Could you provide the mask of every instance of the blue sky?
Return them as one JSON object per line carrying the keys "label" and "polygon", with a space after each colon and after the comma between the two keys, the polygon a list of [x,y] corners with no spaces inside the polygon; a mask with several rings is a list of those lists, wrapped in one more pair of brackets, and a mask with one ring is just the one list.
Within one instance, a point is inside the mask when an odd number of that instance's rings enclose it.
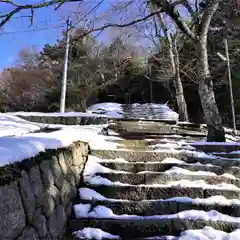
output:
{"label": "blue sky", "polygon": [[[54,44],[58,38],[62,35],[62,31],[66,28],[66,20],[68,15],[71,15],[74,23],[74,11],[76,12],[78,8],[78,3],[69,3],[64,5],[57,11],[55,11],[53,6],[36,10],[34,16],[33,26],[29,27],[30,21],[26,16],[31,12],[25,11],[15,16],[12,20],[8,22],[0,32],[1,57],[0,58],[0,71],[4,68],[12,66],[18,59],[18,55],[21,50],[26,48],[33,47],[40,50],[45,44]],[[104,18],[96,21],[97,25],[94,26],[96,27],[102,26],[104,19],[109,12],[107,10],[111,8],[111,3],[117,3],[113,0],[106,0],[97,11],[96,16],[100,16],[103,12]],[[94,13],[90,16],[85,14],[100,0],[84,0],[80,8],[81,13],[85,18],[94,17]],[[109,29],[98,38],[106,43],[109,40],[116,34],[116,29]],[[43,0],[15,0],[14,2],[21,4],[34,3],[38,3]],[[0,13],[4,13],[9,11],[9,4],[0,3]],[[110,13],[108,21],[119,20]],[[147,46],[147,44],[143,38],[140,39],[145,43],[142,45]],[[125,19],[126,23],[130,21],[129,19]],[[134,18],[134,14],[129,17]]]}
{"label": "blue sky", "polygon": [[[66,19],[69,13],[73,13],[76,8],[76,4],[65,4],[60,10],[56,11],[51,7],[40,9],[35,11],[34,20],[33,26],[29,27],[30,22],[29,18],[23,17],[29,15],[29,11],[25,11],[15,16],[12,20],[5,24],[3,29],[0,33],[1,56],[0,59],[0,70],[6,67],[8,67],[14,64],[18,58],[18,54],[21,49],[32,47],[32,46],[37,49],[41,49],[45,43],[53,44],[60,37],[62,32],[65,28]],[[22,4],[29,3],[40,2],[40,0],[14,0]],[[10,9],[8,4],[0,3],[1,12],[5,12]],[[106,7],[104,3],[103,8]]]}
{"label": "blue sky", "polygon": [[[51,7],[47,8],[36,11],[33,27],[29,27],[30,22],[28,18],[21,17],[26,16],[30,13],[26,11],[20,14],[16,15],[13,19],[4,26],[3,33],[0,33],[1,56],[0,61],[0,69],[10,66],[17,60],[19,51],[22,49],[33,46],[38,49],[42,47],[46,43],[54,43],[61,34],[61,32],[64,27],[64,19],[61,19],[58,13],[55,13]],[[54,28],[55,26],[59,26],[62,25],[62,29],[60,28]],[[46,30],[40,30],[38,29],[49,28]]]}

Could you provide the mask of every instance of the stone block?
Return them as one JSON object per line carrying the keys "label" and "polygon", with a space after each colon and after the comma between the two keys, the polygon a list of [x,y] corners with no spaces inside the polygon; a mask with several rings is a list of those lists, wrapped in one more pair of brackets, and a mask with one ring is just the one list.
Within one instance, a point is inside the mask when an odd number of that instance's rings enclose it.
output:
{"label": "stone block", "polygon": [[0,186],[0,200],[1,198],[0,205],[0,239],[13,239],[17,237],[23,230],[26,224],[26,216],[23,207],[18,185],[16,181],[9,184],[10,185]]}
{"label": "stone block", "polygon": [[48,220],[48,227],[53,239],[57,239],[60,236],[65,232],[65,229],[67,221],[67,217],[65,212],[64,205],[59,205],[56,209],[51,215]]}
{"label": "stone block", "polygon": [[54,178],[54,182],[56,186],[60,189],[61,189],[63,182],[63,178],[62,171],[57,158],[56,156],[53,156],[51,160],[50,159],[50,164],[51,168]]}
{"label": "stone block", "polygon": [[48,217],[54,212],[55,207],[55,203],[53,198],[49,191],[46,191],[44,195],[43,194],[42,203],[42,209],[45,216]]}
{"label": "stone block", "polygon": [[61,192],[61,202],[66,205],[74,195],[76,193],[72,191],[72,187],[71,186],[68,182],[69,181],[64,180],[63,187],[62,185]]}
{"label": "stone block", "polygon": [[36,197],[36,198],[40,198],[42,195],[44,190],[41,177],[40,170],[38,166],[36,166],[31,168],[30,167],[29,174],[29,179],[33,192]]}
{"label": "stone block", "polygon": [[76,166],[72,166],[71,169],[71,170],[74,174],[75,178],[75,182],[76,186],[78,186],[80,182],[81,178],[81,169],[80,168]]}
{"label": "stone block", "polygon": [[33,219],[33,223],[32,223],[36,230],[40,238],[44,238],[48,234],[47,221],[46,217],[41,213],[41,209],[40,208],[36,210],[35,215]]}
{"label": "stone block", "polygon": [[54,185],[46,191],[49,193],[47,194],[51,195],[55,203],[55,205],[59,205],[61,202],[61,195],[59,189],[55,186]]}
{"label": "stone block", "polygon": [[69,216],[71,215],[72,210],[72,206],[73,206],[72,202],[70,202],[66,205],[65,209],[66,215]]}
{"label": "stone block", "polygon": [[36,200],[30,183],[29,178],[26,172],[24,171],[23,170],[21,174],[22,176],[19,180],[20,192],[22,199],[24,209],[27,216],[28,221],[31,223],[33,218],[36,207]]}
{"label": "stone block", "polygon": [[54,179],[53,174],[51,170],[49,161],[45,160],[46,161],[42,161],[40,164],[41,173],[43,185],[44,185],[45,189],[48,188],[52,187],[54,184]]}
{"label": "stone block", "polygon": [[17,238],[17,240],[39,240],[39,237],[35,229],[34,228],[26,227],[22,233],[20,237]]}
{"label": "stone block", "polygon": [[83,154],[80,147],[78,146],[75,147],[74,145],[72,148],[73,161],[73,165],[76,166],[80,166],[84,164],[83,158]]}
{"label": "stone block", "polygon": [[73,165],[73,157],[71,153],[70,149],[67,149],[63,151],[63,155],[64,155],[65,162],[68,168]]}
{"label": "stone block", "polygon": [[65,161],[64,154],[61,152],[59,152],[57,157],[58,159],[59,165],[63,174],[66,175],[68,171],[67,165]]}
{"label": "stone block", "polygon": [[71,187],[74,187],[75,189],[76,185],[75,176],[71,169],[69,167],[69,170],[66,176],[66,180],[70,183]]}

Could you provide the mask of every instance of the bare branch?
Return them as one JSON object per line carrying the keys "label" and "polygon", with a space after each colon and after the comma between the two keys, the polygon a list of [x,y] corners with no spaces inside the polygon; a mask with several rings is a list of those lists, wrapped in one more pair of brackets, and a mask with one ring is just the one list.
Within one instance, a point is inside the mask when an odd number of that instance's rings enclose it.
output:
{"label": "bare branch", "polygon": [[104,26],[97,28],[91,29],[80,36],[80,37],[84,37],[84,36],[88,35],[93,32],[102,31],[107,28],[113,27],[118,28],[122,28],[131,26],[137,23],[145,21],[157,14],[162,12],[162,9],[159,9],[155,11],[142,18],[139,18],[130,22],[124,24],[110,23],[104,25]]}
{"label": "bare branch", "polygon": [[178,11],[176,9],[176,4],[171,3],[167,0],[152,0],[152,3],[156,5],[157,7],[162,8],[163,12],[167,13],[170,18],[171,18],[181,31],[190,37],[191,39],[196,40],[197,40],[197,37],[193,31],[191,31],[191,30],[180,16]]}
{"label": "bare branch", "polygon": [[[7,3],[15,7],[13,10],[5,14],[1,15],[0,14],[0,19],[2,19],[2,21],[0,23],[0,28],[4,26],[13,16],[20,12],[24,10],[31,10],[33,13],[34,9],[36,9],[43,8],[49,6],[57,4],[59,6],[60,3],[60,7],[63,3],[72,2],[79,2],[84,0],[56,0],[44,1],[43,3],[35,4],[29,4],[21,5],[17,4],[10,0],[1,0],[0,3]],[[32,15],[33,17],[33,14]]]}
{"label": "bare branch", "polygon": [[196,13],[198,12],[194,11],[194,10],[188,1],[189,0],[183,0],[182,4],[188,11],[193,19],[196,17]]}
{"label": "bare branch", "polygon": [[218,7],[220,0],[213,0],[204,10],[203,14],[200,29],[201,33],[201,37],[202,35],[205,39],[207,37],[208,29],[209,31],[209,26],[213,16],[215,13]]}

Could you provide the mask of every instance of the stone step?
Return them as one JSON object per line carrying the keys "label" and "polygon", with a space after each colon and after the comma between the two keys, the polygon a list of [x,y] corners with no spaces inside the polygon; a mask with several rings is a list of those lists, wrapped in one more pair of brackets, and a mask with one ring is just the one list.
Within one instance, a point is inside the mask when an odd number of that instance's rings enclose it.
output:
{"label": "stone step", "polygon": [[238,155],[238,153],[213,153],[213,155],[220,157],[228,158],[235,159],[233,158],[238,159],[240,160],[240,151]]}
{"label": "stone step", "polygon": [[[183,136],[177,135],[174,133],[157,134],[153,134],[141,133],[142,132],[137,133],[121,132],[119,133],[120,137],[121,137],[125,139],[139,140],[150,139],[162,139],[177,140],[187,140],[198,141],[202,140],[202,136],[198,137],[199,136]],[[111,135],[110,133],[109,135]]]}
{"label": "stone step", "polygon": [[147,185],[156,184],[166,184],[171,181],[188,180],[190,181],[203,180],[208,184],[214,185],[217,184],[225,183],[229,184],[233,184],[238,187],[240,187],[240,180],[221,176],[208,176],[198,175],[176,174],[167,174],[160,172],[149,172],[147,173],[126,173],[128,174],[122,173],[96,173],[97,176],[102,176],[100,177],[106,178],[113,182],[118,182],[125,183],[133,185],[138,185],[143,184]]}
{"label": "stone step", "polygon": [[134,151],[125,149],[113,150],[91,149],[90,154],[98,157],[104,159],[110,159],[123,158],[127,161],[132,162],[160,162],[167,158],[171,157],[174,158],[185,161],[187,163],[194,163],[199,162],[203,164],[211,164],[223,167],[228,167],[239,166],[240,160],[231,159],[227,159],[219,157],[214,158],[206,157],[196,157],[193,152],[180,151],[170,152],[166,150],[162,151],[150,151],[152,150],[146,151],[140,151],[142,150]]}
{"label": "stone step", "polygon": [[115,219],[74,219],[69,222],[69,227],[72,232],[82,229],[86,227],[98,228],[114,235],[120,235],[121,239],[127,239],[142,238],[154,236],[163,236],[170,235],[179,236],[181,232],[190,229],[201,229],[206,226],[210,226],[217,230],[221,230],[227,232],[231,232],[239,228],[240,228],[240,224],[221,221],[211,221],[195,220],[173,219],[166,219],[158,220],[154,219],[148,220],[139,220],[123,219],[119,220]]}
{"label": "stone step", "polygon": [[[155,124],[170,125],[174,125],[176,124],[176,120],[169,120],[165,119],[167,120],[156,119],[152,120],[153,119],[139,119],[133,118],[123,119],[109,118],[109,123],[124,123],[122,124],[132,122],[135,124],[141,123],[148,124]],[[195,125],[194,123],[193,125]],[[190,124],[191,126],[191,123]]]}
{"label": "stone step", "polygon": [[219,175],[226,173],[232,174],[238,178],[240,178],[240,168],[236,167],[223,168],[219,166],[207,165],[190,164],[168,163],[135,163],[131,162],[127,163],[115,162],[101,162],[100,164],[105,167],[115,170],[131,172],[133,173],[137,173],[143,171],[150,171],[163,172],[172,168],[173,167],[177,167],[192,171],[208,171],[213,172]]}
{"label": "stone step", "polygon": [[209,204],[198,204],[190,202],[176,201],[161,201],[157,200],[145,201],[131,201],[127,202],[127,201],[122,202],[104,201],[98,201],[94,200],[94,202],[90,201],[79,200],[79,202],[85,204],[90,203],[93,208],[99,205],[105,206],[111,209],[115,215],[120,215],[124,214],[133,215],[146,216],[159,215],[174,214],[182,211],[189,210],[199,210],[206,211],[215,210],[223,214],[235,217],[240,217],[240,205],[233,205]]}
{"label": "stone step", "polygon": [[108,198],[117,199],[123,199],[133,201],[149,200],[160,199],[166,199],[174,197],[179,197],[202,198],[206,198],[218,195],[222,195],[228,199],[238,199],[240,196],[240,191],[236,190],[224,189],[193,187],[180,187],[176,186],[172,187],[142,186],[117,186],[95,185],[90,185],[86,184],[86,187],[90,188],[94,190],[104,196]]}
{"label": "stone step", "polygon": [[126,132],[132,135],[135,135],[139,133],[142,133],[146,135],[158,135],[156,134],[164,135],[170,132],[171,134],[175,134],[185,136],[193,137],[197,137],[201,138],[206,137],[206,133],[198,131],[192,131],[184,129],[178,128],[172,129],[168,127],[155,128],[155,127],[151,129],[149,128],[147,129],[139,127],[133,127],[131,128],[124,129],[120,128],[119,129],[113,128],[110,129],[113,130],[117,132],[121,135],[124,132]]}
{"label": "stone step", "polygon": [[211,144],[195,144],[191,146],[195,147],[198,150],[207,153],[217,152],[222,153],[220,152],[225,152],[229,153],[235,151],[239,151],[240,149],[240,143],[238,142],[236,143],[230,144],[219,144],[217,143],[213,145]]}

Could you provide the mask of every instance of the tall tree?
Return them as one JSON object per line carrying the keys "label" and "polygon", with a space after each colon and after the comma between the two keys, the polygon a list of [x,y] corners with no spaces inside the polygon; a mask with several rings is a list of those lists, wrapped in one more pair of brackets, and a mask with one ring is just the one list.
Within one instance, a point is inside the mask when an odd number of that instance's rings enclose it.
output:
{"label": "tall tree", "polygon": [[187,106],[186,101],[184,95],[183,87],[180,75],[180,66],[178,49],[177,44],[178,33],[177,31],[174,35],[169,33],[168,29],[165,22],[164,21],[162,14],[159,13],[157,16],[159,17],[160,24],[165,36],[165,38],[167,42],[167,46],[173,74],[173,82],[176,94],[176,98],[180,117],[180,120],[185,121],[189,121],[188,117]]}
{"label": "tall tree", "polygon": [[197,65],[198,89],[205,118],[208,128],[208,132],[207,141],[225,141],[225,134],[224,129],[222,125],[222,120],[217,106],[213,89],[213,84],[210,73],[208,59],[207,42],[208,36],[209,26],[214,14],[217,10],[220,0],[207,1],[204,6],[203,10],[199,12],[192,8],[192,5],[187,1],[183,1],[184,4],[189,11],[192,16],[193,25],[192,29],[187,25],[181,16],[176,6],[176,2],[173,2],[165,0],[160,1],[158,0],[152,0],[153,4],[154,4],[168,15],[176,25],[186,36],[194,41],[196,47],[195,50]]}

